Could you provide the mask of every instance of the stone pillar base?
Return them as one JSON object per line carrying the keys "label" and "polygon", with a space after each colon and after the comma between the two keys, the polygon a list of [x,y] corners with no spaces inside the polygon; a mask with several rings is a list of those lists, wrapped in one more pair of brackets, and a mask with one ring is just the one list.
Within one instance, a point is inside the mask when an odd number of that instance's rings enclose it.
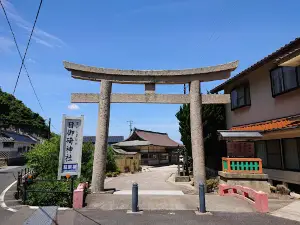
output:
{"label": "stone pillar base", "polygon": [[257,191],[262,191],[268,194],[272,193],[271,192],[270,189],[270,185],[268,182],[268,175],[266,174],[247,174],[235,173],[231,173],[220,171],[218,172],[220,179],[220,184],[237,185],[239,185],[251,188]]}

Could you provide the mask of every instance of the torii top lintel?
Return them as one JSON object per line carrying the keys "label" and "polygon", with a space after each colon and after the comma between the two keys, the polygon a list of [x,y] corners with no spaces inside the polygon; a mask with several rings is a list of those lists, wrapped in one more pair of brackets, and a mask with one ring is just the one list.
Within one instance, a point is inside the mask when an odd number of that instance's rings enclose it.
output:
{"label": "torii top lintel", "polygon": [[139,83],[143,84],[150,83],[173,84],[181,84],[188,83],[194,80],[205,81],[211,81],[216,80],[225,79],[230,77],[230,73],[236,69],[238,65],[238,61],[228,63],[219,65],[206,67],[189,69],[177,70],[128,70],[112,69],[100,68],[82,65],[64,61],[64,67],[71,72],[73,78],[77,79],[97,81],[106,80],[112,81],[114,83]]}

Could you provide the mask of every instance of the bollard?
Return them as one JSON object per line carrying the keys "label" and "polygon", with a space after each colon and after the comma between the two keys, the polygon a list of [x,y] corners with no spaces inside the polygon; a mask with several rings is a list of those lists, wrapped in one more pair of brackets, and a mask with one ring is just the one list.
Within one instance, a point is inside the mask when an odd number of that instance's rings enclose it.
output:
{"label": "bollard", "polygon": [[132,188],[132,212],[138,212],[139,208],[138,210],[138,185],[137,183],[133,183]]}
{"label": "bollard", "polygon": [[199,212],[202,213],[206,213],[205,195],[205,186],[203,182],[199,182]]}

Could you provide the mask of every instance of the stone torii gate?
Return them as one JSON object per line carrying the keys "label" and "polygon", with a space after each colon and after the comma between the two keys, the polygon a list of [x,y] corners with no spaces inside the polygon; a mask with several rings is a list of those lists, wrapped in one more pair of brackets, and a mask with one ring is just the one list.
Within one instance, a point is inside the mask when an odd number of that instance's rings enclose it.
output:
{"label": "stone torii gate", "polygon": [[[219,95],[213,94],[205,95],[201,94],[200,87],[200,82],[204,82],[229,78],[232,71],[236,69],[238,65],[238,61],[215,66],[181,70],[125,70],[100,68],[71,63],[69,62],[64,62],[64,67],[69,71],[71,71],[72,77],[76,79],[89,80],[97,82],[101,82],[100,90],[100,94],[84,93],[75,93],[71,95],[71,103],[98,103],[99,107],[93,167],[92,184],[92,193],[104,191],[104,183],[106,167],[107,142],[109,125],[110,109],[110,103],[150,103],[179,104],[190,103],[190,113],[191,133],[193,164],[193,168],[195,183],[195,187],[198,187],[199,181],[206,181],[203,137],[202,115],[201,108],[202,104],[225,104],[230,102],[230,95]],[[189,94],[155,94],[155,84],[185,84],[190,83],[190,90]],[[115,94],[111,93],[112,87],[112,83],[131,84],[145,84],[145,94]]]}

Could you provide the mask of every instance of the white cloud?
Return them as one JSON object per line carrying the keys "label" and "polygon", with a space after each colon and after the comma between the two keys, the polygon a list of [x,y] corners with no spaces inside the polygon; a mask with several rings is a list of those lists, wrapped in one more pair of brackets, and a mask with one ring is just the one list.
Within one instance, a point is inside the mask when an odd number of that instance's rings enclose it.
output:
{"label": "white cloud", "polygon": [[29,57],[26,61],[29,63],[35,64],[36,62],[34,59],[30,58]]}
{"label": "white cloud", "polygon": [[14,47],[14,43],[13,40],[10,39],[5,37],[0,37],[0,52],[11,52],[13,47]]}
{"label": "white cloud", "polygon": [[[34,32],[32,39],[37,43],[49,47],[60,47],[65,44],[60,38],[41,29],[36,26]],[[33,24],[24,19],[18,12],[12,3],[7,0],[2,0],[2,2],[5,8],[9,18],[10,19],[14,22],[15,22],[17,26],[27,31],[29,36],[31,31]]]}
{"label": "white cloud", "polygon": [[71,110],[79,110],[80,109],[78,105],[74,104],[70,104],[69,106],[68,104],[68,109]]}

